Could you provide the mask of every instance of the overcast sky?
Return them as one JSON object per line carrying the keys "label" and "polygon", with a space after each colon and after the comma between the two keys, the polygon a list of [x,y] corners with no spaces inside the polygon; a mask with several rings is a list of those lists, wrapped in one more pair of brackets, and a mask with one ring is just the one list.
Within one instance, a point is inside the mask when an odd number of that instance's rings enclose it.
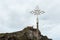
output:
{"label": "overcast sky", "polygon": [[42,34],[48,36],[48,37],[53,39],[54,40],[60,40],[60,0],[0,0],[0,33],[13,32],[21,30],[26,27],[30,25],[33,26],[35,26],[35,20],[36,22],[35,18],[36,19],[34,15],[29,12],[34,9],[38,4],[40,8],[40,9],[46,12],[45,13],[45,14],[40,15],[39,18],[39,28]]}

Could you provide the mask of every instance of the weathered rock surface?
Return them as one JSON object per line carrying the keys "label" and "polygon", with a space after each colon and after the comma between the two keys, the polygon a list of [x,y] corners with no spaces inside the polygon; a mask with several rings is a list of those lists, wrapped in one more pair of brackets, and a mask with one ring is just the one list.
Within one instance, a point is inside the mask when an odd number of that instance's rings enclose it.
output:
{"label": "weathered rock surface", "polygon": [[[6,33],[0,34],[0,40],[37,40],[37,29],[35,29],[32,27],[27,26],[29,27],[25,28],[21,31],[10,33]],[[38,29],[38,33],[39,37],[38,35],[38,40],[51,40],[53,39],[49,39],[47,36],[43,36],[39,30]]]}

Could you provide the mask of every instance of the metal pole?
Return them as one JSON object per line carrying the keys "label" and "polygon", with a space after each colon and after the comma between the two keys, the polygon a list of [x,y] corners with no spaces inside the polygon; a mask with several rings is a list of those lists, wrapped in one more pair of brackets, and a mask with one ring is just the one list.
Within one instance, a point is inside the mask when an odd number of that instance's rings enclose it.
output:
{"label": "metal pole", "polygon": [[39,25],[38,20],[38,14],[37,16],[37,23],[36,21],[37,29],[37,40],[38,40],[38,29]]}

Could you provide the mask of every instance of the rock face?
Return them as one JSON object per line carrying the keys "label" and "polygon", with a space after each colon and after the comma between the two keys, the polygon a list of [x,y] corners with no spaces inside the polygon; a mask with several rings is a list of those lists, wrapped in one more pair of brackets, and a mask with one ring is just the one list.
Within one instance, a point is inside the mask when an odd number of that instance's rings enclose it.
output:
{"label": "rock face", "polygon": [[[4,33],[0,34],[0,40],[37,40],[37,29],[32,28],[34,27],[27,26],[29,27],[25,28],[21,31],[10,33]],[[41,33],[38,29],[38,33],[39,37],[38,35],[38,40],[53,40],[51,39],[50,39],[46,36],[41,35]]]}

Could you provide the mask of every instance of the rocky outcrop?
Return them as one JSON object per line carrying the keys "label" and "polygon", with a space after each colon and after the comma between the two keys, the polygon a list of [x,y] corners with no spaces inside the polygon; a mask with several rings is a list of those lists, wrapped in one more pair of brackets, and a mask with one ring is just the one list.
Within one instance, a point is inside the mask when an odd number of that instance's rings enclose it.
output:
{"label": "rocky outcrop", "polygon": [[[34,27],[29,26],[25,28],[21,31],[10,33],[6,33],[0,34],[0,40],[37,40],[37,29],[32,28]],[[47,36],[43,36],[39,30],[38,29],[38,33],[39,37],[38,35],[38,40],[51,40],[53,39],[49,39]]]}

